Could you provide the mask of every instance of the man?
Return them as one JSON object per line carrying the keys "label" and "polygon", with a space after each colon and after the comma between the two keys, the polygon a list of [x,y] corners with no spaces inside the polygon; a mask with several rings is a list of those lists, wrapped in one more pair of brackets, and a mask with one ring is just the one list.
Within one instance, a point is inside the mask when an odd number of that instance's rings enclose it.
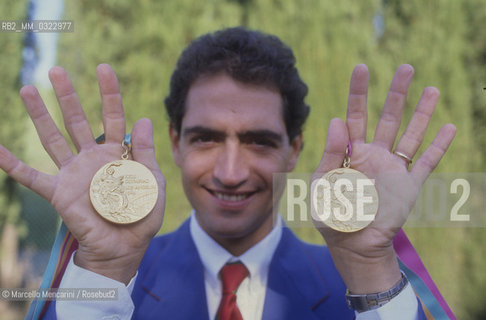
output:
{"label": "man", "polygon": [[[68,77],[60,67],[53,68],[49,74],[62,111],[66,128],[77,150],[76,156],[49,116],[35,88],[28,86],[21,89],[21,95],[46,150],[60,169],[56,177],[41,173],[22,163],[2,147],[0,151],[0,166],[16,180],[42,195],[51,202],[80,245],[66,271],[60,287],[118,287],[119,300],[114,302],[58,302],[50,307],[46,317],[68,318],[82,313],[84,318],[120,317],[182,319],[351,319],[356,315],[361,319],[385,317],[413,319],[422,318],[423,314],[410,286],[400,272],[392,243],[393,238],[411,210],[421,186],[449,146],[455,133],[454,125],[446,125],[412,168],[408,168],[423,139],[427,125],[438,98],[438,90],[426,87],[408,127],[396,146],[396,154],[392,150],[400,124],[406,93],[413,74],[411,66],[400,66],[393,80],[372,143],[366,144],[366,101],[368,73],[364,65],[357,66],[352,74],[346,124],[338,118],[331,121],[325,151],[315,174],[319,176],[328,171],[342,166],[348,140],[352,147],[352,167],[375,179],[380,199],[380,207],[375,221],[366,229],[353,233],[340,233],[317,225],[328,244],[328,248],[308,245],[297,240],[274,213],[278,210],[272,196],[274,190],[282,187],[273,184],[273,173],[293,171],[302,147],[302,126],[309,112],[304,100],[308,90],[297,73],[292,52],[275,37],[239,28],[232,28],[201,37],[192,43],[182,54],[171,80],[171,88],[166,104],[170,120],[170,134],[175,162],[181,169],[185,193],[194,209],[190,219],[175,233],[151,240],[161,226],[164,209],[165,182],[154,157],[151,122],[146,119],[138,120],[132,131],[132,157],[151,170],[159,183],[159,197],[153,211],[141,221],[126,225],[116,225],[101,218],[91,205],[88,194],[90,182],[95,172],[104,164],[120,157],[125,128],[120,92],[114,72],[106,65],[100,65],[97,70],[103,106],[103,119],[106,141],[102,146],[96,143]],[[355,312],[346,307],[346,289],[359,299],[373,293],[387,292],[390,296],[377,310],[371,305],[359,306],[348,296]],[[381,178],[384,173],[400,176],[400,183]]]}

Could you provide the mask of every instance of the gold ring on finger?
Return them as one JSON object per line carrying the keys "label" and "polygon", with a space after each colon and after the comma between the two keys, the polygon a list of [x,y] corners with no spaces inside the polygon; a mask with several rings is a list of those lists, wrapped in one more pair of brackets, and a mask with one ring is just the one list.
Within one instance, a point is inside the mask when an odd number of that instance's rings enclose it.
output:
{"label": "gold ring on finger", "polygon": [[397,151],[394,151],[394,154],[398,156],[407,162],[407,164],[411,164],[412,163],[412,159],[405,154],[401,152]]}

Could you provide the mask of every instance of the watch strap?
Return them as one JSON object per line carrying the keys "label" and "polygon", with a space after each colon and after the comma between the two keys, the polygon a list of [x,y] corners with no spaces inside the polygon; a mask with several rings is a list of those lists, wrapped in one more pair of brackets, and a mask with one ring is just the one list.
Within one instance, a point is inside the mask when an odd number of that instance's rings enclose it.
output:
{"label": "watch strap", "polygon": [[386,291],[376,293],[359,295],[357,294],[350,294],[348,289],[346,296],[346,301],[349,308],[354,310],[358,312],[363,312],[375,309],[380,307],[384,305],[399,294],[405,287],[408,283],[408,279],[403,272],[401,272],[402,276],[400,280],[390,289]]}

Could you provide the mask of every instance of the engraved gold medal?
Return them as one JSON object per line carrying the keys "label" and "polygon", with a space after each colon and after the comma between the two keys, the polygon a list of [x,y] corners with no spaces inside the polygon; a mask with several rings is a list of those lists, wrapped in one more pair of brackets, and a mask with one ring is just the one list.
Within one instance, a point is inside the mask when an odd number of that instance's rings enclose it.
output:
{"label": "engraved gold medal", "polygon": [[350,168],[350,164],[349,147],[346,152],[346,156],[342,168],[335,169],[328,172],[325,175],[313,182],[312,187],[312,214],[315,220],[318,220],[334,230],[342,232],[356,232],[368,226],[375,218],[378,210],[379,202],[378,194],[373,180],[362,173],[356,170]]}
{"label": "engraved gold medal", "polygon": [[96,172],[91,182],[90,189],[90,198],[93,206],[98,213],[104,218],[112,222],[120,224],[127,224],[135,222],[142,219],[151,212],[156,203],[158,195],[158,186],[155,178],[149,169],[136,161],[128,160],[129,147],[125,143],[121,143],[125,150],[121,160],[113,161],[106,164]]}

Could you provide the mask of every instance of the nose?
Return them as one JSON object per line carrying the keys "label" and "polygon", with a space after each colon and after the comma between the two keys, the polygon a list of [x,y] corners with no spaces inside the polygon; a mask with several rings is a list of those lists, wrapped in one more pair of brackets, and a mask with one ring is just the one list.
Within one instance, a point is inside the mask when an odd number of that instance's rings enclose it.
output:
{"label": "nose", "polygon": [[216,160],[213,172],[213,177],[217,185],[224,188],[234,189],[239,187],[245,183],[249,179],[250,171],[249,165],[242,149],[238,142],[227,142],[221,149]]}

